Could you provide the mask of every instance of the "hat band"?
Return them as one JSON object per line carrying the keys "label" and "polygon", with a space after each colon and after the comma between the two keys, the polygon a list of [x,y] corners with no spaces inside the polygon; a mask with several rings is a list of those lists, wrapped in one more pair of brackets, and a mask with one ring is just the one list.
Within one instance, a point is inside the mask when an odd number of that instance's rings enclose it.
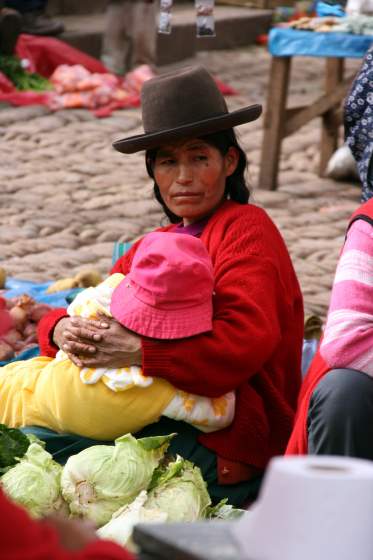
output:
{"label": "hat band", "polygon": [[182,119],[178,114],[178,118],[169,120],[163,118],[161,122],[152,122],[151,126],[147,126],[144,119],[144,132],[147,134],[161,133],[170,130],[177,129],[181,127],[195,125],[196,123],[205,121],[205,120],[223,117],[229,114],[228,111],[221,111],[217,112],[210,112],[207,114],[195,116],[188,115],[188,118]]}

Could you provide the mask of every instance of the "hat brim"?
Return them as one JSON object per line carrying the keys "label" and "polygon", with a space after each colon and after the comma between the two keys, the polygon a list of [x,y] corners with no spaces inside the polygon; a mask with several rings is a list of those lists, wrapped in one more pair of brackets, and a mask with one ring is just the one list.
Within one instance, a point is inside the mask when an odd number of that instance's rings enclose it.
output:
{"label": "hat brim", "polygon": [[206,119],[171,129],[163,130],[159,132],[141,134],[118,140],[113,143],[113,147],[119,152],[129,154],[144,150],[156,148],[165,143],[185,137],[197,137],[203,135],[211,134],[253,121],[259,118],[262,112],[262,105],[256,104],[232,112]]}
{"label": "hat brim", "polygon": [[170,309],[158,308],[145,303],[138,297],[134,288],[128,285],[128,275],[115,289],[112,295],[110,309],[112,316],[122,325],[128,329],[142,336],[158,339],[180,339],[211,331],[213,327],[212,323],[213,311],[212,298],[208,298],[198,305],[186,308]]}

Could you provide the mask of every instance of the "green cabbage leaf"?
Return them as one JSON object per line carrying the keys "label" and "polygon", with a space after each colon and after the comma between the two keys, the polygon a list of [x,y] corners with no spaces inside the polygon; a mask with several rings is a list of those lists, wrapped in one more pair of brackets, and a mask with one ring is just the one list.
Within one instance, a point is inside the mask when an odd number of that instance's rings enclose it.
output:
{"label": "green cabbage leaf", "polygon": [[61,466],[53,460],[51,455],[46,451],[38,443],[31,443],[26,453],[20,461],[3,475],[0,482],[3,489],[10,498],[27,509],[32,517],[39,518],[56,511],[67,509],[66,505],[62,499],[60,482],[62,470]]}
{"label": "green cabbage leaf", "polygon": [[146,509],[144,506],[148,496],[144,489],[139,495],[131,504],[128,504],[114,513],[111,520],[97,531],[98,536],[103,539],[111,540],[135,552],[135,548],[131,538],[134,526],[138,523],[143,523],[156,522],[161,523],[167,521],[167,514],[159,510]]}
{"label": "green cabbage leaf", "polygon": [[18,429],[12,428],[8,428],[5,424],[0,424],[0,473],[4,472],[17,463],[19,459],[23,457],[27,450],[30,444],[30,441],[26,435]]}
{"label": "green cabbage leaf", "polygon": [[227,503],[229,499],[225,498],[218,503],[214,506],[210,506],[207,510],[206,515],[207,518],[217,520],[217,519],[226,520],[232,520],[237,519],[248,513],[247,511],[235,507]]}
{"label": "green cabbage leaf", "polygon": [[162,460],[171,440],[175,434],[137,439],[129,433],[115,440],[115,446],[103,445],[92,446],[69,458],[63,470],[61,481],[63,498],[68,502],[72,515],[91,519],[99,528],[109,521],[115,511],[134,500],[142,490],[146,490],[152,479],[154,471]]}
{"label": "green cabbage leaf", "polygon": [[153,486],[149,492],[147,501],[144,506],[146,509],[159,510],[167,514],[167,521],[172,522],[191,522],[204,518],[211,503],[206,484],[202,476],[200,469],[192,463],[179,457],[175,461],[170,463],[163,471],[159,473],[158,479],[153,479]]}
{"label": "green cabbage leaf", "polygon": [[211,501],[199,468],[178,456],[176,460],[167,465],[163,464],[156,469],[148,491],[142,491],[134,501],[116,511],[109,522],[97,531],[100,538],[110,539],[133,550],[132,535],[134,526],[138,523],[159,522],[176,522],[180,521],[191,522],[204,518],[210,505]]}

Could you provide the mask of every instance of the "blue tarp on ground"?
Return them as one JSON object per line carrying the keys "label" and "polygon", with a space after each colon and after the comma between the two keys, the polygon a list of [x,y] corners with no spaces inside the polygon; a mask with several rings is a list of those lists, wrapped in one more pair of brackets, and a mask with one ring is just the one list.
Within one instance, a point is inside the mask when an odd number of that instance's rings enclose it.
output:
{"label": "blue tarp on ground", "polygon": [[18,296],[26,293],[38,302],[47,304],[53,307],[67,307],[67,298],[73,294],[75,290],[70,290],[62,291],[57,293],[49,294],[46,293],[47,288],[54,282],[37,283],[30,281],[13,278],[8,278],[5,287],[6,288],[5,297],[10,298]]}
{"label": "blue tarp on ground", "polygon": [[303,56],[326,57],[357,58],[362,58],[368,49],[373,43],[373,36],[357,35],[346,33],[335,33],[331,32],[323,33],[299,30],[279,28],[274,28],[270,31],[268,44],[269,52],[274,56]]}

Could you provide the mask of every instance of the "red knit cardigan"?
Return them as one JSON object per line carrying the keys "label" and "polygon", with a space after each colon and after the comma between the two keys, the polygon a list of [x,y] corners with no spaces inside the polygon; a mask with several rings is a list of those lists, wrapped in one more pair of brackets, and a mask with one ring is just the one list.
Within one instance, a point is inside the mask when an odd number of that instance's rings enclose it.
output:
{"label": "red knit cardigan", "polygon": [[[307,422],[309,406],[311,397],[316,387],[321,380],[331,369],[328,363],[324,360],[319,351],[317,351],[305,378],[300,392],[296,420],[286,451],[287,455],[308,454],[308,445]],[[366,216],[371,222],[373,219],[373,199],[371,199],[362,205],[355,211],[351,217],[348,228],[350,227],[352,223],[358,219],[364,219]]]}
{"label": "red knit cardigan", "polygon": [[[231,390],[236,390],[236,411],[233,423],[221,431],[201,435],[199,439],[202,444],[224,458],[262,469],[271,457],[284,452],[292,427],[301,378],[300,369],[303,332],[303,306],[301,292],[287,249],[279,232],[264,210],[250,204],[245,206],[227,200],[212,216],[205,227],[201,237],[211,257],[214,266],[215,286],[213,331],[183,340],[162,341],[143,338],[143,366],[145,374],[165,379],[181,390],[215,398]],[[51,334],[56,323],[66,312],[62,310],[56,310],[44,318],[39,327],[39,339],[42,353],[52,357],[57,348],[51,344]],[[112,272],[128,273],[139,242],[115,264]]]}

